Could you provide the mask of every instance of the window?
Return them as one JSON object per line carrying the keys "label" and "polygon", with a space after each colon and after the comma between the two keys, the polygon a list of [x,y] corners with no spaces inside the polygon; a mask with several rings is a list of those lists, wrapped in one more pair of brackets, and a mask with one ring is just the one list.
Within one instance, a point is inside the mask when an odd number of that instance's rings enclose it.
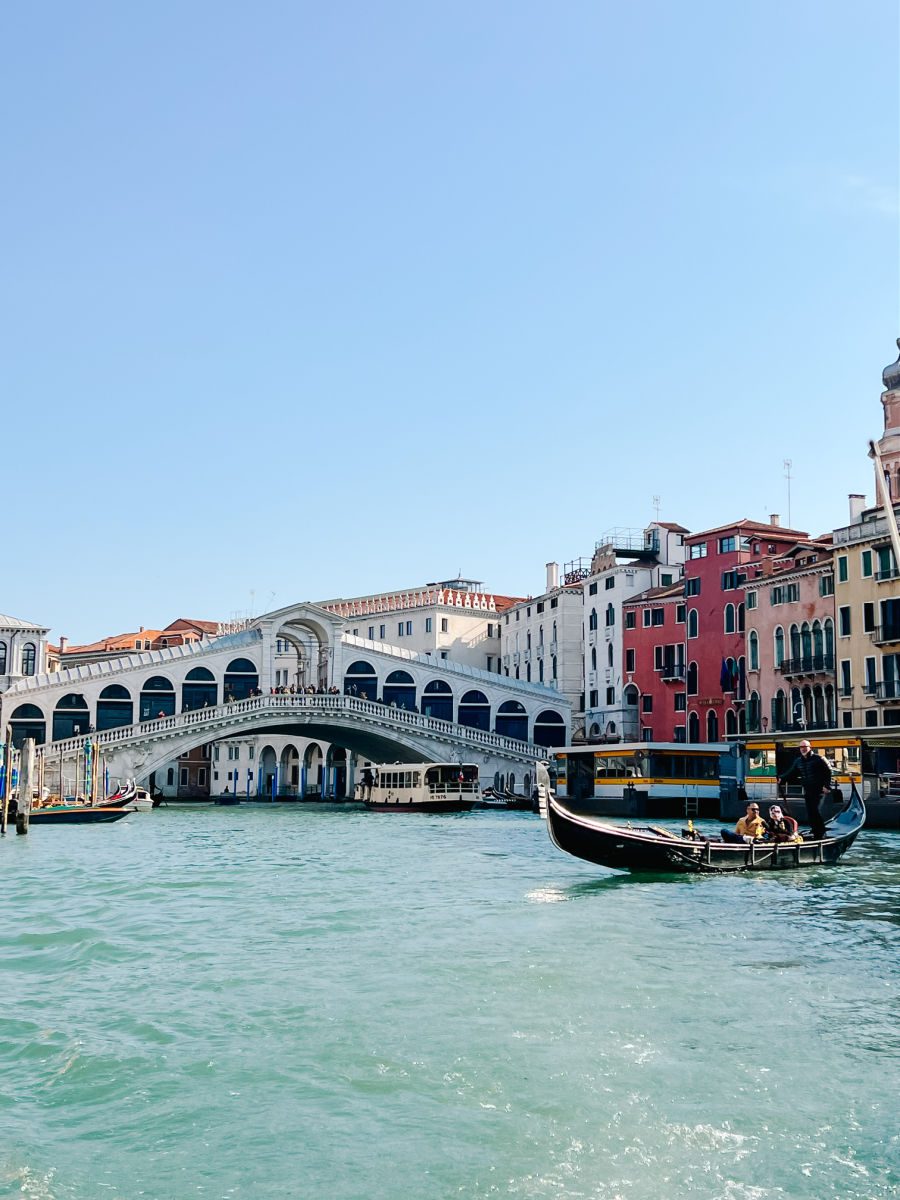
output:
{"label": "window", "polygon": [[205,768],[198,768],[197,782],[199,786],[205,786],[207,782],[207,772]]}
{"label": "window", "polygon": [[555,597],[551,599],[550,605],[551,609],[557,608],[558,604],[558,599]]}
{"label": "window", "polygon": [[724,615],[724,632],[727,634],[733,634],[736,628],[735,615],[735,606],[730,603],[725,606]]}
{"label": "window", "polygon": [[608,687],[606,690],[606,705],[615,705],[615,687]]}
{"label": "window", "polygon": [[823,597],[834,595],[834,578],[833,574],[828,574],[820,577],[819,582],[819,595]]}
{"label": "window", "polygon": [[695,662],[690,662],[688,668],[686,679],[686,695],[698,695],[698,664]]}
{"label": "window", "polygon": [[689,639],[698,637],[698,627],[699,623],[697,610],[690,610],[688,614],[688,623],[687,630]]}
{"label": "window", "polygon": [[589,595],[596,595],[598,590],[598,586],[597,581],[594,581],[589,584]]}
{"label": "window", "polygon": [[874,603],[867,602],[863,604],[863,626],[864,632],[873,632],[875,629]]}
{"label": "window", "polygon": [[400,621],[398,624],[398,636],[402,637],[404,632],[404,622]]}
{"label": "window", "polygon": [[517,623],[520,619],[520,610],[516,609],[518,610],[515,610],[515,619]]}
{"label": "window", "polygon": [[746,580],[746,574],[732,569],[731,571],[723,572],[721,578],[721,588],[723,591],[728,590],[733,590],[741,586]]}
{"label": "window", "polygon": [[634,610],[624,612],[624,627],[627,629],[634,629],[636,626],[636,614]]}
{"label": "window", "polygon": [[838,609],[839,615],[839,636],[850,636],[851,632],[851,610],[849,606],[843,606]]}
{"label": "window", "polygon": [[718,549],[720,554],[730,553],[736,551],[736,539],[734,535],[718,539]]}
{"label": "window", "polygon": [[848,697],[851,693],[852,689],[851,684],[851,660],[841,660],[840,665],[840,686],[841,692],[844,697]]}
{"label": "window", "polygon": [[386,625],[382,623],[379,627],[379,638],[384,639],[386,635]]}
{"label": "window", "polygon": [[845,555],[841,555],[837,557],[838,569],[838,578],[839,582],[844,583],[848,581],[848,557]]}
{"label": "window", "polygon": [[746,606],[748,610],[755,609],[757,608],[758,600],[758,592],[753,591],[746,593]]}
{"label": "window", "polygon": [[653,711],[653,698],[652,694],[644,694],[642,697],[642,712],[649,713]]}
{"label": "window", "polygon": [[773,606],[785,603],[795,603],[799,601],[799,584],[795,582],[783,585],[779,585],[773,586],[770,590],[770,602]]}
{"label": "window", "polygon": [[635,669],[635,650],[630,648],[625,650],[625,667],[626,673],[634,673]]}
{"label": "window", "polygon": [[873,559],[871,550],[866,550],[861,552],[861,574],[863,578],[868,578],[872,576],[873,572]]}
{"label": "window", "polygon": [[538,615],[544,612],[544,601],[539,601],[536,606],[536,611]]}
{"label": "window", "polygon": [[406,635],[411,637],[413,630],[413,625],[412,621],[406,621]]}
{"label": "window", "polygon": [[689,558],[694,559],[705,558],[707,555],[707,542],[700,542],[691,545],[689,549]]}
{"label": "window", "polygon": [[446,634],[449,630],[449,620],[446,618],[441,618],[441,632]]}
{"label": "window", "polygon": [[180,786],[186,787],[188,785],[189,777],[188,768],[182,767],[180,770]]}
{"label": "window", "polygon": [[675,624],[684,624],[686,619],[686,606],[683,604],[677,604],[675,612]]}
{"label": "window", "polygon": [[[487,623],[487,637],[491,638],[496,635],[494,633],[495,627],[493,623]],[[426,619],[426,628],[428,632],[431,632],[431,618]],[[499,637],[499,629],[497,635]]]}
{"label": "window", "polygon": [[686,711],[686,693],[674,693],[674,712],[682,712]]}
{"label": "window", "polygon": [[615,576],[610,576],[606,577],[605,584],[605,589],[610,590],[614,589],[616,580],[615,581]]}
{"label": "window", "polygon": [[595,631],[598,627],[598,621],[596,609],[593,607],[589,616],[589,621],[588,625],[589,631]]}
{"label": "window", "polygon": [[606,611],[605,622],[606,626],[611,628],[615,623],[615,610],[612,604],[608,604]]}
{"label": "window", "polygon": [[248,759],[252,761],[254,758],[254,746],[250,745],[248,749]]}
{"label": "window", "polygon": [[670,586],[673,582],[673,577],[671,573],[661,573],[660,578],[660,586]]}
{"label": "window", "polygon": [[168,768],[167,773],[167,786],[172,786],[174,783],[174,768]]}
{"label": "window", "polygon": [[36,660],[36,646],[32,643],[26,643],[22,650],[22,674],[25,676],[32,676],[35,674]]}
{"label": "window", "polygon": [[589,706],[592,708],[596,708],[599,703],[599,694],[598,690],[592,690],[589,694]]}
{"label": "window", "polygon": [[213,752],[213,757],[214,761],[219,761],[220,753],[220,749],[219,745],[215,745]]}
{"label": "window", "polygon": [[689,578],[685,580],[685,586],[684,593],[686,597],[696,596],[701,593],[701,581],[699,577],[695,578]]}
{"label": "window", "polygon": [[874,694],[876,687],[876,661],[874,657],[867,657],[865,660],[865,678],[864,691],[868,694]]}
{"label": "window", "polygon": [[651,626],[651,609],[644,609],[642,613],[642,621],[643,627],[647,628]]}
{"label": "window", "polygon": [[374,640],[374,626],[370,626],[368,629],[368,640]]}
{"label": "window", "polygon": [[759,641],[757,632],[751,629],[748,639],[749,661],[749,669],[753,671],[759,670]]}
{"label": "window", "polygon": [[[425,633],[432,633],[432,627],[433,621],[431,617],[427,617],[425,620]],[[488,625],[488,629],[487,636],[490,637],[491,633],[492,626]]]}
{"label": "window", "polygon": [[660,626],[664,625],[665,611],[662,607],[656,607],[651,610],[652,614],[652,626]]}

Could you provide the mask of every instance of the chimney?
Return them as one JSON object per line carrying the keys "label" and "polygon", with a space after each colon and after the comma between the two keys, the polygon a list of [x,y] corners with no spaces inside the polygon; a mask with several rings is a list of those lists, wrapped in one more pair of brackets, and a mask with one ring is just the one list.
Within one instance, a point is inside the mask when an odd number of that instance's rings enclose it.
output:
{"label": "chimney", "polygon": [[769,522],[771,525],[776,527],[780,526],[780,514],[774,513],[770,515]]}
{"label": "chimney", "polygon": [[559,570],[558,563],[554,562],[550,562],[546,564],[546,585],[548,593],[549,592],[559,587]]}
{"label": "chimney", "polygon": [[866,505],[866,497],[861,494],[850,494],[848,498],[849,502],[850,523],[854,523],[859,522]]}
{"label": "chimney", "polygon": [[143,633],[145,628],[144,626],[140,626],[139,628],[139,632],[142,633]]}
{"label": "chimney", "polygon": [[68,641],[67,637],[63,636],[60,636],[59,641],[59,651],[61,655],[65,653]]}

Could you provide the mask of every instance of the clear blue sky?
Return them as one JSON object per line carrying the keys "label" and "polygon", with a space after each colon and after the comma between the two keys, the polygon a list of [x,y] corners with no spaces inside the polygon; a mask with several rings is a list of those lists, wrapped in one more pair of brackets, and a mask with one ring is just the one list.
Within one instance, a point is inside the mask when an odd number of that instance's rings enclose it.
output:
{"label": "clear blue sky", "polygon": [[2,501],[4,572],[0,611],[43,622],[75,642],[183,616],[223,619],[292,602],[423,583],[461,571],[504,593],[540,592],[547,560],[587,555],[610,526],[643,526],[655,513],[695,529],[788,509],[783,459],[793,460],[791,523],[818,533],[846,520],[848,491],[873,491],[866,440],[881,433],[880,374],[900,333],[898,290],[898,12],[894,0],[706,3],[313,3],[67,4],[7,5],[0,21],[0,98],[3,112]]}

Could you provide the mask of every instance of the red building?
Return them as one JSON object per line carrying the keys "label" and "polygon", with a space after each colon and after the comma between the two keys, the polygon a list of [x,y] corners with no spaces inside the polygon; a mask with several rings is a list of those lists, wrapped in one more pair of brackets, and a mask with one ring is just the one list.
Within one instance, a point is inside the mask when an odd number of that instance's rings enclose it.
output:
{"label": "red building", "polygon": [[687,742],[718,741],[729,735],[745,731],[747,691],[745,585],[762,575],[764,559],[781,555],[809,536],[804,532],[781,527],[775,517],[770,525],[746,520],[685,536],[686,556],[683,600],[686,606],[686,666]]}
{"label": "red building", "polygon": [[625,677],[623,700],[626,705],[637,709],[637,720],[631,727],[638,727],[640,739],[646,741],[686,741],[686,698],[685,631],[686,611],[683,582],[679,580],[676,584],[650,589],[623,604],[623,658]]}

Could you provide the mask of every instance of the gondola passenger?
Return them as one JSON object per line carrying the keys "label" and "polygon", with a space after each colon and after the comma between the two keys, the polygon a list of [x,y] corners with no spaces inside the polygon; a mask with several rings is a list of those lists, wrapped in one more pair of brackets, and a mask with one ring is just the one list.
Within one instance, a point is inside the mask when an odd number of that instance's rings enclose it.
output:
{"label": "gondola passenger", "polygon": [[801,840],[798,833],[798,822],[792,817],[784,814],[779,805],[772,805],[769,809],[766,823],[768,839],[775,842],[791,842]]}
{"label": "gondola passenger", "polygon": [[751,801],[747,806],[745,815],[738,820],[734,832],[725,829],[721,831],[722,841],[736,843],[744,843],[751,842],[765,836],[766,832],[766,823],[760,815],[759,805]]}

